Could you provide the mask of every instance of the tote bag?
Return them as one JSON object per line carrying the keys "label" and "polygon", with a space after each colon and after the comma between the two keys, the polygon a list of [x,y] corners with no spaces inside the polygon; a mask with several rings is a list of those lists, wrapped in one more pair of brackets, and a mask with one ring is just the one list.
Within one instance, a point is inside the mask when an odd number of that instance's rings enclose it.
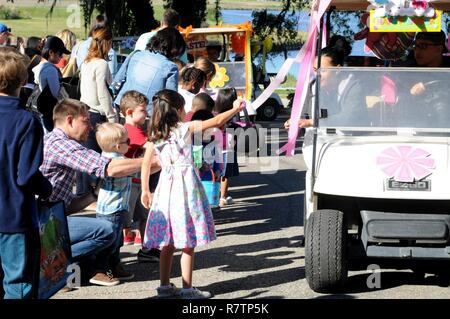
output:
{"label": "tote bag", "polygon": [[67,268],[71,263],[72,258],[70,240],[64,204],[62,201],[53,203],[38,201],[39,223],[39,231],[41,246],[39,282],[38,299],[48,299],[65,286],[69,275]]}

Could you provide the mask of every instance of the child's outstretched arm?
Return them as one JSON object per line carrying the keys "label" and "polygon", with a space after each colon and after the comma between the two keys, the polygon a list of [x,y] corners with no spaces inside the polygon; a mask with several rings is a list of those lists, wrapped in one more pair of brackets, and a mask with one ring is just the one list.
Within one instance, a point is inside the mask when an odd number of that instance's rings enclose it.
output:
{"label": "child's outstretched arm", "polygon": [[141,186],[142,190],[141,195],[141,202],[143,206],[147,209],[149,209],[151,205],[152,201],[152,196],[150,190],[149,184],[151,171],[151,166],[153,158],[154,150],[154,143],[149,143],[146,149],[141,170]]}
{"label": "child's outstretched arm", "polygon": [[226,124],[234,115],[238,113],[245,108],[245,104],[244,100],[240,99],[236,99],[233,103],[233,108],[214,117],[208,120],[202,121],[194,121],[190,122],[189,130],[191,133],[208,130],[209,128],[220,127]]}

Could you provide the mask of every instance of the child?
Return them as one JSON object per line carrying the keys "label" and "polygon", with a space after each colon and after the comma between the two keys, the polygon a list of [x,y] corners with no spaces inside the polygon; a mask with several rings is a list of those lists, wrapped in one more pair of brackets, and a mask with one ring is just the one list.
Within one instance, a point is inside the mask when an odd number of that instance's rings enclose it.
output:
{"label": "child", "polygon": [[26,83],[27,75],[27,62],[25,58],[12,48],[0,47],[0,144],[1,148],[0,159],[0,276],[3,280],[0,284],[0,298],[11,299],[27,299],[36,298],[39,285],[39,277],[40,245],[37,203],[35,195],[39,195],[42,199],[46,199],[52,194],[52,186],[43,176],[39,169],[43,162],[43,129],[38,119],[25,109],[18,97],[22,85]]}
{"label": "child", "polygon": [[184,99],[185,103],[184,109],[187,114],[192,108],[193,99],[196,94],[199,93],[200,89],[204,86],[206,79],[206,74],[201,70],[194,67],[186,67],[180,75],[180,85],[178,91]]}
{"label": "child", "polygon": [[[158,297],[169,297],[178,295],[187,299],[197,299],[210,298],[211,294],[205,291],[201,291],[192,286],[192,278],[194,254],[195,247],[204,245],[216,239],[214,223],[210,207],[204,190],[194,165],[192,155],[192,135],[203,131],[209,128],[222,126],[235,114],[241,110],[241,100],[236,100],[232,109],[204,122],[197,121],[185,123],[181,121],[185,115],[183,97],[176,92],[169,90],[162,90],[156,94],[153,102],[154,110],[149,137],[150,144],[145,153],[142,169],[142,192],[141,201],[145,208],[150,208],[144,240],[145,247],[162,247],[160,262],[160,285],[157,289]],[[183,282],[183,289],[179,289],[169,281],[174,250],[182,248],[181,267]],[[149,188],[150,169],[151,161],[154,151],[158,154],[161,164],[161,177],[153,198]]]}
{"label": "child", "polygon": [[[97,256],[97,258],[103,258],[107,269],[112,269],[112,275],[119,280],[126,280],[134,278],[134,274],[125,271],[120,261],[120,248],[123,243],[123,226],[124,218],[129,208],[128,202],[131,190],[131,177],[106,177],[101,184],[97,202],[96,217],[110,221],[115,229],[116,237],[112,245],[115,247],[114,252],[108,256]],[[96,140],[102,150],[102,156],[110,158],[124,158],[124,154],[127,153],[130,142],[126,129],[121,124],[105,122],[97,126],[96,133]],[[90,282],[96,284],[95,280],[91,279]]]}
{"label": "child", "polygon": [[192,107],[191,111],[187,112],[186,116],[184,120],[186,122],[187,122],[191,121],[193,114],[198,111],[202,110],[206,110],[210,112],[212,112],[216,103],[214,101],[209,94],[205,93],[198,93],[193,99],[192,103]]}
{"label": "child", "polygon": [[[199,169],[199,176],[202,181],[209,181],[213,180],[212,174],[214,174],[214,180],[219,180],[221,172],[221,168],[220,164],[221,160],[216,161],[215,157],[215,153],[211,152],[210,157],[206,158],[207,152],[204,152],[205,147],[211,147],[214,152],[218,148],[214,144],[215,136],[210,139],[202,138],[202,146],[200,150],[201,161]],[[192,121],[205,121],[214,117],[213,112],[206,110],[199,110],[194,113],[192,117]],[[194,160],[195,162],[195,155]]]}
{"label": "child", "polygon": [[[125,118],[125,122],[124,126],[128,133],[130,144],[124,157],[131,158],[138,158],[144,155],[147,138],[146,133],[142,127],[145,123],[147,115],[147,106],[149,101],[145,95],[136,91],[132,90],[125,93],[121,100],[120,108],[122,113]],[[140,174],[132,179],[132,184],[129,205],[129,210],[125,216],[124,225],[124,245],[141,245],[146,223],[148,212],[140,203],[141,185]],[[138,250],[138,261],[158,262],[160,250],[156,249],[147,250],[146,248]],[[159,173],[154,173],[152,179],[151,192],[155,189],[157,184]],[[136,235],[131,230],[132,221],[138,222],[138,230]]]}
{"label": "child", "polygon": [[[223,148],[223,155],[224,169],[221,181],[221,190],[220,207],[222,207],[233,204],[233,200],[231,196],[228,196],[229,178],[239,175],[239,166],[237,160],[237,137],[231,134],[225,133],[227,127],[232,127],[231,123],[229,123],[224,127]],[[237,98],[237,94],[235,88],[228,88],[226,89],[221,89],[218,93],[217,99],[215,103],[214,111],[218,114],[225,112],[232,108],[234,102]]]}

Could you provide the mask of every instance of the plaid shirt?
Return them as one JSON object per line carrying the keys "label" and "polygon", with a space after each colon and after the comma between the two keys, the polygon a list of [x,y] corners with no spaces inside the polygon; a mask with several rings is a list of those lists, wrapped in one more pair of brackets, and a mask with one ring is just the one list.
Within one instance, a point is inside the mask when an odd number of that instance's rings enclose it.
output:
{"label": "plaid shirt", "polygon": [[[96,214],[103,214],[107,215],[126,210],[127,212],[129,209],[129,199],[131,191],[131,177],[105,177],[101,185],[100,190],[98,196]],[[109,158],[119,158],[126,159],[122,154],[111,152],[103,152],[102,156]]]}
{"label": "plaid shirt", "polygon": [[75,196],[72,191],[75,181],[76,172],[82,172],[94,175],[101,178],[105,177],[106,167],[109,163],[111,159],[103,157],[98,153],[92,150],[86,148],[76,141],[69,138],[60,128],[56,128],[44,137],[44,160],[40,169],[43,174],[51,183],[53,187],[53,192],[49,199],[53,201],[63,200],[67,207]]}

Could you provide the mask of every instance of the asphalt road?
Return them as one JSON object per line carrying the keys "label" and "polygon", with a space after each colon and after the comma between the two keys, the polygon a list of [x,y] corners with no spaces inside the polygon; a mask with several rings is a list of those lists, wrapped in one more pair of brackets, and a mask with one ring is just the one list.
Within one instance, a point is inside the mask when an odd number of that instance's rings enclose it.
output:
{"label": "asphalt road", "polygon": [[[430,273],[421,278],[416,276],[409,270],[383,269],[380,274],[381,287],[372,289],[367,286],[367,280],[372,273],[364,270],[350,272],[346,290],[340,294],[326,295],[313,292],[309,287],[305,278],[304,265],[304,250],[300,244],[303,238],[302,216],[305,168],[301,152],[301,140],[299,139],[295,157],[261,157],[257,163],[250,163],[255,157],[240,157],[240,176],[231,181],[230,192],[236,203],[214,214],[218,239],[206,247],[199,248],[196,253],[194,276],[194,285],[213,293],[215,298],[227,299],[240,298],[283,298],[292,299],[315,298],[343,298],[347,299],[360,298],[380,299],[421,298],[450,298],[449,280]],[[136,257],[139,247],[127,246],[122,248],[122,259],[127,269],[135,273],[135,279],[113,287],[101,287],[85,284],[81,288],[71,292],[57,294],[52,298],[123,299],[132,299],[154,298],[159,281],[157,264],[138,263]],[[181,286],[179,252],[174,258],[173,281],[176,285]],[[264,123],[265,127],[280,127],[288,115],[283,115],[276,122]],[[279,168],[275,174],[267,174],[267,159],[273,166],[278,162]],[[272,138],[271,143],[276,144],[277,140],[286,142],[288,133],[282,129],[279,138]]]}

